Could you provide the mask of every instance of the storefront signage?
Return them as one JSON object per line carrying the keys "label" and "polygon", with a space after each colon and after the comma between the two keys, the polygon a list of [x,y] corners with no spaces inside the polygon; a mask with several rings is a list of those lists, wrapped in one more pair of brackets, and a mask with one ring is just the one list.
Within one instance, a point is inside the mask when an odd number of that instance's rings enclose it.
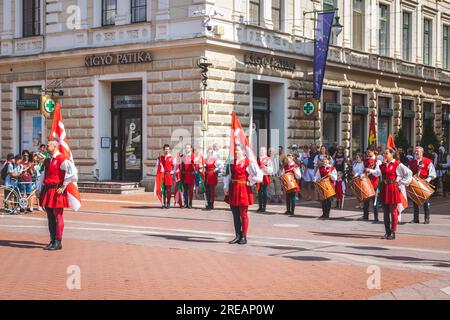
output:
{"label": "storefront signage", "polygon": [[384,117],[392,117],[393,115],[393,109],[389,108],[379,108],[379,116]]}
{"label": "storefront signage", "polygon": [[368,113],[368,107],[359,105],[354,105],[353,108],[353,114],[358,114],[367,115]]}
{"label": "storefront signage", "polygon": [[114,96],[114,100],[113,102],[114,108],[138,108],[142,107],[142,96],[140,95],[123,95],[121,96]]}
{"label": "storefront signage", "polygon": [[117,64],[123,64],[140,63],[151,62],[152,60],[151,54],[148,52],[135,52],[131,53],[125,53],[114,55],[113,54],[99,55],[85,56],[85,66],[88,67],[105,66]]}
{"label": "storefront signage", "polygon": [[270,68],[280,70],[295,71],[295,62],[279,57],[273,56],[262,56],[254,54],[248,54],[244,56],[244,63],[247,65],[251,65],[263,68]]}
{"label": "storefront signage", "polygon": [[310,98],[303,98],[301,99],[300,100],[300,104],[301,114],[302,118],[317,118],[318,116],[318,102],[320,102],[316,99]]}
{"label": "storefront signage", "polygon": [[341,111],[341,104],[335,103],[324,103],[324,110],[325,112],[336,113],[340,113]]}
{"label": "storefront signage", "polygon": [[435,114],[431,112],[424,112],[424,120],[434,120],[435,118]]}
{"label": "storefront signage", "polygon": [[415,118],[415,112],[411,110],[403,110],[403,118]]}
{"label": "storefront signage", "polygon": [[16,103],[16,107],[23,108],[32,108],[36,109],[39,108],[39,99],[24,99],[22,100],[17,100]]}
{"label": "storefront signage", "polygon": [[47,118],[49,118],[54,111],[56,106],[57,100],[57,98],[53,96],[49,95],[45,95],[41,97],[41,104],[40,111],[41,109],[41,114]]}

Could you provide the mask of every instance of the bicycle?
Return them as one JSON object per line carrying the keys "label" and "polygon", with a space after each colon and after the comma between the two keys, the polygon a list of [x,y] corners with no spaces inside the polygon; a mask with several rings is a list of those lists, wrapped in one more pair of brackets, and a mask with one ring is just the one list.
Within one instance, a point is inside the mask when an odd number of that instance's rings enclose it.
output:
{"label": "bicycle", "polygon": [[[28,207],[28,203],[29,199],[35,195],[37,189],[33,189],[30,195],[26,196],[26,193],[22,194],[18,187],[10,186],[2,186],[0,189],[0,197],[4,198],[2,199],[1,203],[3,203],[3,210],[2,214],[14,214],[21,209],[26,210]],[[21,184],[31,184],[34,182],[25,182]]]}

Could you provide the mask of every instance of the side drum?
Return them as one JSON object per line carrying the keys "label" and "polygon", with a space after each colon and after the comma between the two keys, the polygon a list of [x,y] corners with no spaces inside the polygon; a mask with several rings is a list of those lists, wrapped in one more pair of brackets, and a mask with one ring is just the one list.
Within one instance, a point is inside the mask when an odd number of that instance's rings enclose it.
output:
{"label": "side drum", "polygon": [[293,173],[289,172],[282,175],[281,176],[281,180],[283,188],[286,193],[293,192],[298,188],[298,184]]}
{"label": "side drum", "polygon": [[421,206],[431,197],[434,192],[434,190],[427,181],[424,180],[418,177],[413,177],[410,184],[406,187],[406,190],[408,197],[412,199],[417,205]]}
{"label": "side drum", "polygon": [[350,186],[353,192],[358,199],[359,202],[364,202],[370,199],[375,197],[375,191],[371,182],[369,178],[365,177],[362,177],[358,176],[351,180],[350,181]]}
{"label": "side drum", "polygon": [[327,199],[336,195],[336,193],[333,185],[329,178],[326,178],[315,182],[314,183],[319,200],[322,201]]}

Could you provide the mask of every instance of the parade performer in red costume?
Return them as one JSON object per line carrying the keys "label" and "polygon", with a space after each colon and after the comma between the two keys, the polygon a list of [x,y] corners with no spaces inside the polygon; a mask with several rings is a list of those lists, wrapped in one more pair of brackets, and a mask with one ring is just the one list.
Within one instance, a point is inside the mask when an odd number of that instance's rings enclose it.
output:
{"label": "parade performer in red costume", "polygon": [[214,203],[216,194],[215,190],[218,183],[218,176],[222,170],[223,166],[222,162],[217,158],[216,153],[212,147],[209,147],[207,153],[205,164],[205,182],[207,205],[206,209],[210,210],[214,209]]}
{"label": "parade performer in red costume", "polygon": [[396,153],[394,149],[390,148],[386,148],[384,152],[384,158],[387,161],[375,169],[366,169],[366,172],[382,178],[379,197],[383,206],[385,230],[386,232],[383,239],[394,240],[397,229],[399,215],[403,209],[407,207],[407,203],[406,192],[404,191],[404,187],[410,184],[412,177],[412,171],[402,164],[394,157]]}
{"label": "parade performer in red costume", "polygon": [[336,208],[342,209],[344,205],[345,194],[346,190],[346,184],[343,178],[343,172],[338,172],[338,176],[337,180],[335,184],[336,198]]}
{"label": "parade performer in red costume", "polygon": [[235,232],[235,238],[228,243],[233,244],[247,244],[248,220],[248,206],[253,204],[254,200],[251,185],[263,181],[263,174],[258,165],[256,159],[241,125],[235,113],[232,111],[232,123],[231,127],[229,156],[225,175],[223,180],[225,199],[230,206],[233,216]]}
{"label": "parade performer in red costume", "polygon": [[258,199],[259,207],[257,211],[263,213],[266,211],[266,207],[268,198],[268,190],[270,183],[270,177],[273,173],[273,167],[271,158],[267,156],[267,151],[265,147],[260,147],[260,155],[258,159],[258,164],[264,175],[262,183],[259,184],[258,193]]}
{"label": "parade performer in red costume", "polygon": [[[419,146],[415,148],[415,159],[410,161],[409,166],[410,170],[412,171],[413,175],[425,180],[429,183],[437,176],[435,168],[431,159],[427,158],[423,156],[424,152],[423,148]],[[425,220],[424,224],[429,224],[430,220],[430,205],[429,201],[425,201],[423,206],[424,210]],[[414,218],[413,223],[419,223],[419,206],[414,202]]]}
{"label": "parade performer in red costume", "polygon": [[[334,188],[334,183],[337,179],[337,173],[336,168],[330,165],[330,156],[326,155],[322,155],[322,161],[319,162],[319,166],[315,175],[314,180],[315,182],[328,177]],[[322,209],[323,215],[318,219],[329,219],[332,203],[332,197],[322,200]]]}
{"label": "parade performer in red costume", "polygon": [[[368,147],[366,151],[366,158],[364,161],[364,170],[369,169],[376,170],[381,165],[381,161],[378,160],[375,154],[375,149],[372,147]],[[378,202],[377,197],[373,197],[375,198],[366,200],[363,204],[363,215],[362,220],[369,221],[369,212],[370,202],[372,201],[373,205],[374,217],[374,221],[377,222],[379,221],[378,216]],[[375,191],[378,189],[379,178],[371,174],[367,174]]]}
{"label": "parade performer in red costume", "polygon": [[195,156],[191,145],[187,144],[185,147],[185,154],[181,158],[181,171],[183,188],[184,208],[192,208],[192,203],[194,191],[195,179],[196,172],[195,163]]}
{"label": "parade performer in red costume", "polygon": [[296,199],[296,194],[301,191],[298,182],[301,177],[301,174],[300,167],[295,163],[293,155],[290,153],[286,155],[286,164],[283,168],[283,174],[291,172],[295,176],[296,180],[296,187],[295,189],[290,191],[291,192],[286,192],[286,210],[285,214],[288,215],[294,215],[295,213]]}
{"label": "parade performer in red costume", "polygon": [[164,154],[159,156],[156,165],[157,170],[157,174],[162,174],[161,181],[161,186],[157,187],[161,189],[162,208],[170,208],[171,197],[172,193],[173,178],[175,161],[173,156],[170,152],[170,147],[167,143],[163,147]]}
{"label": "parade performer in red costume", "polygon": [[66,189],[69,184],[77,182],[77,171],[72,161],[66,158],[59,150],[60,145],[57,141],[52,139],[47,142],[47,151],[51,157],[45,160],[44,165],[44,171],[37,182],[37,191],[40,196],[40,203],[47,213],[50,236],[51,241],[43,250],[58,250],[62,249],[62,238],[64,227],[64,223],[63,214],[64,208],[69,208],[70,206],[68,193]]}

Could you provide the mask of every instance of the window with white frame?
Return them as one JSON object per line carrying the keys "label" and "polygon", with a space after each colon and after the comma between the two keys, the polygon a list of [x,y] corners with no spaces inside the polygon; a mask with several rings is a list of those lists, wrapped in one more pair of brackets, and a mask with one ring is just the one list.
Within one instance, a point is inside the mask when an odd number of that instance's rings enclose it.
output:
{"label": "window with white frame", "polygon": [[256,25],[260,25],[261,17],[261,0],[250,0],[249,5],[249,10],[250,24]]}
{"label": "window with white frame", "polygon": [[443,28],[443,42],[442,49],[443,47],[442,58],[442,62],[444,70],[449,68],[449,29],[450,27],[446,25],[444,25]]}
{"label": "window with white frame", "polygon": [[117,12],[117,0],[102,0],[102,26],[114,25]]}
{"label": "window with white frame", "polygon": [[353,49],[359,50],[363,50],[363,44],[364,22],[364,0],[353,0],[353,31],[352,35],[353,39]]}
{"label": "window with white frame", "polygon": [[41,5],[40,0],[23,0],[23,37],[28,37],[33,36],[40,35],[41,15]]}
{"label": "window with white frame", "polygon": [[147,5],[146,0],[131,0],[131,22],[134,23],[145,22],[147,18]]}
{"label": "window with white frame", "polygon": [[424,19],[423,24],[423,63],[429,65],[431,65],[432,45],[432,20],[430,19]]}
{"label": "window with white frame", "polygon": [[273,26],[274,30],[280,31],[281,30],[282,14],[282,0],[272,0],[272,16]]}
{"label": "window with white frame", "polygon": [[382,55],[388,55],[389,53],[389,8],[387,5],[381,4],[379,6],[379,54]]}
{"label": "window with white frame", "polygon": [[403,12],[402,19],[403,17],[402,42],[402,56],[404,60],[406,60],[410,61],[411,59],[411,34],[412,26],[411,13],[407,12]]}

